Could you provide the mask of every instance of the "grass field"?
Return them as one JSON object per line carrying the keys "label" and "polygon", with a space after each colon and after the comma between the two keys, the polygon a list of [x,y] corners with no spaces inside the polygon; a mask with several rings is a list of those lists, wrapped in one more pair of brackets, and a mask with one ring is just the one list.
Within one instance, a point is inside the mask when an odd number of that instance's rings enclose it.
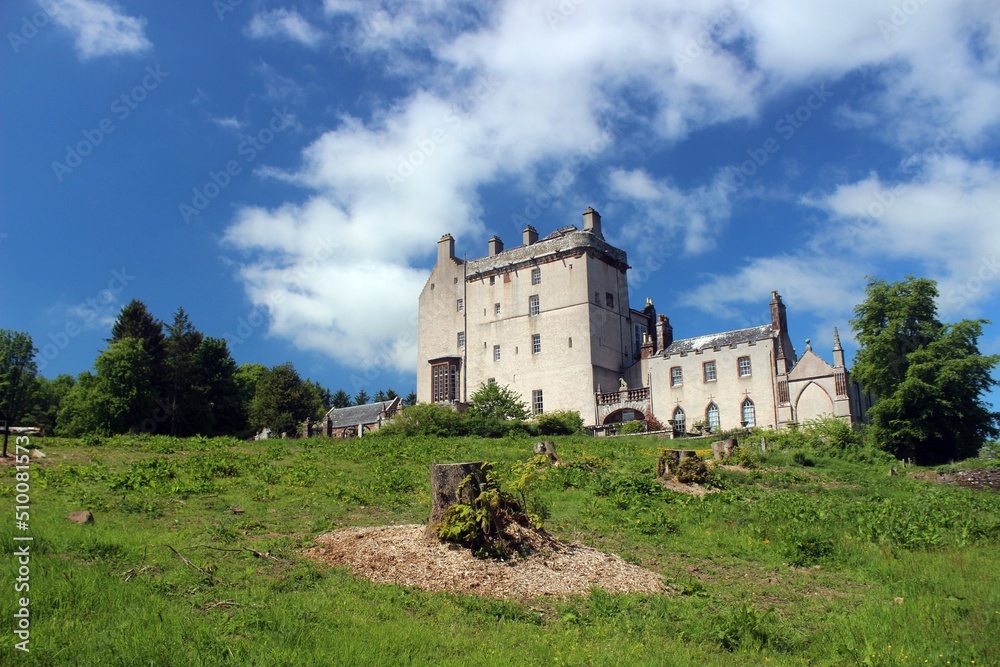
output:
{"label": "grass field", "polygon": [[[0,658],[2,665],[524,665],[1000,665],[1000,495],[889,476],[887,466],[776,452],[758,470],[717,472],[720,491],[701,498],[667,491],[653,480],[660,440],[642,437],[611,439],[555,438],[564,466],[548,470],[537,482],[533,504],[552,534],[611,552],[660,573],[674,591],[667,595],[610,595],[599,590],[568,600],[501,601],[376,585],[301,557],[316,535],[342,526],[424,522],[430,509],[428,465],[432,462],[491,460],[502,473],[531,458],[531,439],[494,440],[378,437],[350,440],[241,441],[125,436],[104,441],[32,439],[48,458],[30,461],[30,529],[19,531],[11,510],[0,524],[0,607],[7,628]],[[30,653],[15,650],[12,617],[22,595],[30,598]],[[31,535],[30,592],[13,592],[18,573],[15,536]],[[5,507],[14,507],[14,468],[4,466],[0,486]],[[95,523],[76,526],[64,518],[80,508],[93,510]],[[251,549],[279,559],[258,558]]]}

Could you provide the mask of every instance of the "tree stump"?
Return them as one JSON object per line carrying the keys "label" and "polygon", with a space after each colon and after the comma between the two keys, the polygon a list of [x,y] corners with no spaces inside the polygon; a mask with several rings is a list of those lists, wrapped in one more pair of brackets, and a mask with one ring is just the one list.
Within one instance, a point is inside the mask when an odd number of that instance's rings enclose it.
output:
{"label": "tree stump", "polygon": [[[432,500],[432,509],[425,533],[430,537],[436,537],[435,526],[441,523],[448,507],[458,503],[472,504],[486,485],[486,473],[489,468],[487,464],[480,462],[469,462],[450,464],[431,464],[430,469]],[[468,477],[470,482],[462,484]]]}
{"label": "tree stump", "polygon": [[559,465],[559,461],[556,452],[554,443],[550,441],[546,441],[542,442],[536,442],[533,446],[533,453],[536,455],[545,455],[549,460],[550,465],[556,466]]}

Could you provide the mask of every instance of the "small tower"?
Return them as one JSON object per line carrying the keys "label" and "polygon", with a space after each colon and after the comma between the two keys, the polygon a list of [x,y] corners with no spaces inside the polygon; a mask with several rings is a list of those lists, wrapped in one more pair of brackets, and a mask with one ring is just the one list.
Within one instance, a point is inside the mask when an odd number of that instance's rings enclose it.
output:
{"label": "small tower", "polygon": [[842,347],[837,327],[834,327],[833,361],[834,360],[833,366],[836,368],[843,368],[846,366],[845,361],[844,351]]}

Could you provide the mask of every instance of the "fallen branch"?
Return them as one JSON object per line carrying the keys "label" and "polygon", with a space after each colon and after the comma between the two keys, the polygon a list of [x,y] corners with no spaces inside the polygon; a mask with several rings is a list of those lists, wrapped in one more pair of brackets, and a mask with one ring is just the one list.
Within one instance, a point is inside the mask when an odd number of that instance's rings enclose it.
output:
{"label": "fallen branch", "polygon": [[243,547],[243,549],[252,553],[255,557],[268,559],[277,562],[282,562],[281,560],[273,556],[268,552],[263,553],[248,547]]}
{"label": "fallen branch", "polygon": [[207,575],[210,577],[214,576],[210,572],[201,568],[197,566],[184,556],[172,546],[168,544],[164,545],[175,553],[185,564],[203,574]]}

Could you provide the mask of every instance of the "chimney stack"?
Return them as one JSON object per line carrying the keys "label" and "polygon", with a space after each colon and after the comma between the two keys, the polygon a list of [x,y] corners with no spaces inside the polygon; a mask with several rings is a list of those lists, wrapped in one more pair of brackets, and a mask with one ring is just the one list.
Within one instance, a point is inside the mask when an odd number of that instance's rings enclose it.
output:
{"label": "chimney stack", "polygon": [[494,236],[490,238],[488,244],[489,252],[489,256],[494,256],[498,254],[504,250],[503,242],[498,236],[494,235]]}
{"label": "chimney stack", "polygon": [[657,316],[656,331],[656,343],[658,350],[664,350],[672,344],[673,340],[673,330],[670,324],[667,316],[661,314]]}
{"label": "chimney stack", "polygon": [[533,226],[527,225],[522,232],[523,236],[523,245],[528,246],[532,245],[538,241],[538,232]]}
{"label": "chimney stack", "polygon": [[591,207],[587,207],[589,208],[583,213],[584,223],[583,227],[584,231],[589,231],[599,238],[603,239],[603,235],[601,225],[601,217],[599,213]]}
{"label": "chimney stack", "polygon": [[453,237],[449,233],[442,236],[438,242],[437,264],[441,264],[448,261],[454,261],[455,257],[455,242]]}

